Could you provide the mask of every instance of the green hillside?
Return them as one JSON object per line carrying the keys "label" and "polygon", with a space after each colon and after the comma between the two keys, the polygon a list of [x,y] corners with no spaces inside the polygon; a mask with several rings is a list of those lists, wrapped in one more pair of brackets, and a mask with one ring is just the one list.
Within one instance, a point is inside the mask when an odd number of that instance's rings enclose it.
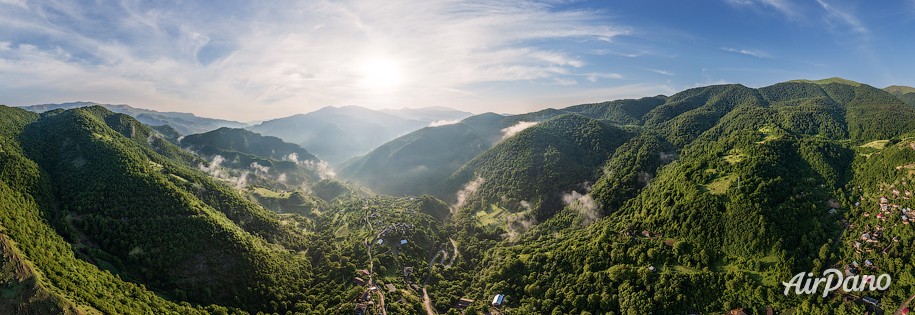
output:
{"label": "green hillside", "polygon": [[[915,109],[892,91],[831,78],[823,81],[790,81],[756,89],[737,84],[700,87],[665,96],[587,104],[508,116],[488,113],[408,133],[344,164],[337,180],[332,170],[300,146],[240,129],[222,129],[178,139],[169,128],[150,128],[132,117],[97,107],[35,113],[0,106],[0,313],[129,314],[422,314],[719,314],[742,308],[748,314],[765,314],[768,308],[783,314],[861,314],[867,308],[856,294],[784,295],[782,283],[795,274],[868,263],[859,272],[890,274],[894,282],[887,291],[864,293],[880,302],[880,310],[889,314],[908,299],[915,287],[911,248],[914,243]],[[496,294],[505,294],[505,304],[494,308],[489,303]],[[425,112],[387,111],[384,115],[419,115]]]}
{"label": "green hillside", "polygon": [[486,203],[498,203],[502,207],[518,211],[523,210],[522,201],[530,205],[538,219],[544,219],[562,207],[562,194],[572,190],[585,191],[588,184],[597,178],[596,170],[618,146],[632,136],[629,132],[597,120],[575,114],[566,114],[551,118],[526,129],[498,143],[466,164],[448,180],[451,185],[463,185],[477,178],[482,180],[474,199],[469,205],[481,206],[475,200],[481,200]]}

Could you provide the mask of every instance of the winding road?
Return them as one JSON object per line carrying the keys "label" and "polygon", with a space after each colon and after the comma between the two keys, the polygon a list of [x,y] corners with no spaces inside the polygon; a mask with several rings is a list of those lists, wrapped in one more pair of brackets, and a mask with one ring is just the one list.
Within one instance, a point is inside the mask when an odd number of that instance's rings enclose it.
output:
{"label": "winding road", "polygon": [[914,294],[903,303],[900,306],[894,313],[894,315],[902,315],[904,309],[908,308],[908,306],[915,298],[915,294]]}
{"label": "winding road", "polygon": [[445,265],[445,260],[448,259],[448,253],[443,249],[438,251],[429,261],[429,268],[430,272],[427,276],[423,283],[422,292],[423,290],[423,304],[426,311],[427,315],[436,315],[438,314],[432,305],[431,299],[429,297],[427,291],[427,284],[432,275],[432,268],[435,263],[435,259],[441,256],[439,263],[443,265],[446,268],[450,268],[453,264],[456,258],[460,253],[457,247],[457,242],[451,238],[448,238],[453,247],[453,253],[449,262]]}

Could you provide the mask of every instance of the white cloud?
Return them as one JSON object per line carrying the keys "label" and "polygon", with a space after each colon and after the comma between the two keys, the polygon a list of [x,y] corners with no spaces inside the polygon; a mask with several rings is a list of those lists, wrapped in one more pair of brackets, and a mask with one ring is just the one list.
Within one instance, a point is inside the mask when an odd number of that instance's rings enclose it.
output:
{"label": "white cloud", "polygon": [[720,50],[728,52],[736,53],[754,57],[763,59],[768,58],[772,56],[765,52],[760,50],[748,49],[741,49],[722,47]]}
{"label": "white cloud", "polygon": [[428,127],[436,127],[448,125],[456,124],[460,122],[460,120],[437,120],[439,121],[434,121],[429,124]]}
{"label": "white cloud", "polygon": [[533,126],[537,124],[538,122],[521,121],[509,127],[502,129],[501,131],[503,135],[501,139],[502,140],[509,138],[524,130]]}
{"label": "white cloud", "polygon": [[553,78],[553,83],[557,85],[564,86],[570,86],[577,85],[578,82],[576,80],[567,78],[555,77],[557,78]]}
{"label": "white cloud", "polygon": [[785,0],[724,0],[729,4],[733,6],[740,7],[767,8],[772,8],[789,18],[794,19],[799,18],[801,15],[797,7],[789,1]]}
{"label": "white cloud", "polygon": [[860,34],[868,34],[869,30],[854,14],[836,7],[824,0],[816,0],[820,7],[826,11],[826,15],[824,18],[827,23],[834,27],[836,23],[843,24],[851,31]]}
{"label": "white cloud", "polygon": [[587,80],[591,82],[596,82],[601,78],[617,79],[621,79],[625,78],[620,74],[616,73],[589,73],[583,75],[586,76]]}
{"label": "white cloud", "polygon": [[655,73],[667,76],[673,76],[676,75],[672,72],[664,70],[647,68],[644,68],[644,70]]}
{"label": "white cloud", "polygon": [[456,194],[456,202],[451,207],[451,212],[454,213],[466,204],[470,197],[482,186],[485,181],[481,176],[476,176],[474,179],[466,183]]}
{"label": "white cloud", "polygon": [[10,5],[19,7],[23,8],[27,8],[27,5],[26,0],[0,0],[0,4]]}
{"label": "white cloud", "polygon": [[564,193],[562,197],[563,203],[582,215],[585,225],[589,224],[600,218],[599,207],[589,194],[587,194],[587,187],[586,189],[586,193],[582,194],[574,190],[568,193]]}
{"label": "white cloud", "polygon": [[[561,9],[548,2],[482,1],[380,1],[356,0],[337,2],[319,1],[297,2],[290,1],[254,2],[205,8],[189,1],[162,8],[145,2],[105,2],[78,4],[64,2],[28,3],[24,13],[0,9],[0,40],[11,42],[0,54],[0,92],[8,103],[30,104],[81,99],[114,103],[125,103],[164,110],[194,111],[207,116],[252,120],[303,112],[327,105],[358,104],[378,108],[429,104],[454,105],[472,103],[483,108],[505,103],[511,97],[498,98],[474,88],[482,83],[551,80],[588,65],[584,61],[550,43],[607,41],[630,30],[611,23],[597,10]],[[372,59],[394,65],[400,85],[366,84],[365,78],[373,76],[362,65]]]}

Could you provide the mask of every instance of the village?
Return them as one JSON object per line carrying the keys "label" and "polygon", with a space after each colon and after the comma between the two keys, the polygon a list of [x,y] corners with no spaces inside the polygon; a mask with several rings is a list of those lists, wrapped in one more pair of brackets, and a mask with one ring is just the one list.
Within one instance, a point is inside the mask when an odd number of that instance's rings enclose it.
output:
{"label": "village", "polygon": [[[427,315],[438,314],[426,291],[426,286],[432,275],[434,265],[439,264],[446,268],[450,267],[459,255],[457,243],[452,239],[450,252],[446,248],[438,249],[428,262],[427,274],[424,279],[417,279],[417,267],[397,258],[401,252],[422,252],[423,246],[414,241],[416,226],[412,223],[403,221],[379,209],[386,209],[370,199],[362,201],[361,207],[365,214],[361,219],[370,233],[362,242],[368,258],[368,266],[364,269],[357,270],[352,279],[352,284],[359,289],[359,294],[354,298],[355,306],[352,313],[357,315],[374,314],[387,314],[387,308],[385,304],[385,295],[399,296],[399,302],[404,302],[406,296],[421,298]],[[505,296],[497,293],[492,300],[488,314],[501,315],[500,308],[505,300]],[[462,298],[450,302],[451,308],[463,311],[476,301],[462,296]],[[391,275],[391,269],[386,269],[386,273],[378,271],[374,261],[383,257],[387,260],[383,263],[389,267],[396,266],[396,281]],[[414,215],[417,210],[410,208],[402,209],[404,215]],[[444,244],[430,245],[435,246]]]}
{"label": "village", "polygon": [[[864,195],[860,196],[853,206],[856,211],[852,211],[850,215],[861,215],[850,219],[863,225],[859,227],[844,220],[842,222],[846,227],[845,231],[861,231],[848,242],[853,251],[848,261],[838,261],[839,266],[847,277],[863,274],[877,274],[881,272],[879,261],[895,246],[900,242],[900,236],[889,231],[899,231],[900,227],[915,226],[915,212],[908,205],[913,195],[911,190],[901,190],[895,185],[889,185],[879,189],[880,196],[878,200],[869,200]],[[842,294],[845,300],[862,303],[869,314],[883,314],[879,299],[866,295],[859,296],[846,292]],[[911,298],[893,313],[903,315],[909,313],[908,304]],[[869,284],[874,281],[873,277],[865,277],[864,281]],[[908,186],[908,181],[902,181],[899,186]],[[835,214],[837,210],[833,208],[830,213]],[[858,192],[863,190],[858,186]]]}

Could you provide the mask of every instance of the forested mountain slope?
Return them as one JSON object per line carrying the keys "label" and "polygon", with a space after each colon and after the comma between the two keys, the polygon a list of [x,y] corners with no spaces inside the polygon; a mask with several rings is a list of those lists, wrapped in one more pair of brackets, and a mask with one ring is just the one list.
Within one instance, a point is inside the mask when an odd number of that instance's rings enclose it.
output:
{"label": "forested mountain slope", "polygon": [[183,135],[205,132],[217,129],[223,127],[240,128],[246,126],[246,124],[234,121],[201,117],[195,115],[190,113],[172,112],[164,112],[132,107],[128,105],[102,104],[91,102],[70,102],[72,103],[51,104],[47,104],[24,106],[21,108],[31,111],[40,113],[42,112],[60,109],[66,110],[71,109],[98,105],[114,112],[129,115],[142,123],[152,126],[163,126],[167,125],[173,128],[178,132]]}
{"label": "forested mountain slope", "polygon": [[279,137],[285,141],[301,145],[332,165],[338,165],[355,156],[363,154],[395,138],[427,126],[436,121],[458,119],[469,116],[468,113],[442,108],[411,109],[378,111],[356,106],[345,106],[343,107],[326,107],[310,113],[271,120],[246,128],[263,135]]}

